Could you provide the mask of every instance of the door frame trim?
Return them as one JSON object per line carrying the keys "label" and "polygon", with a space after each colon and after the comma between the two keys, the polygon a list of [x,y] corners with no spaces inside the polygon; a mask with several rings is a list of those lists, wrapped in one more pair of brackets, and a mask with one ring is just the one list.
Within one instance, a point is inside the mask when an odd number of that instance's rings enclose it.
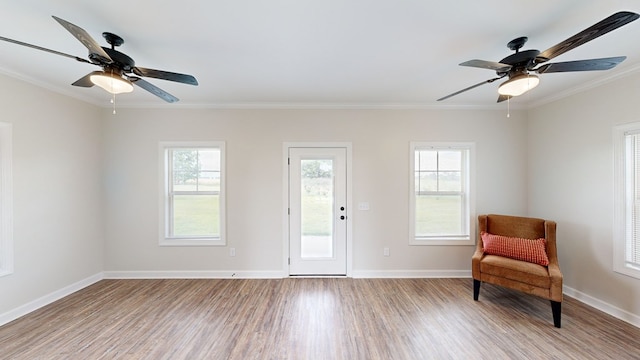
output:
{"label": "door frame trim", "polygon": [[289,163],[289,148],[346,148],[346,211],[347,217],[346,232],[346,277],[352,277],[353,268],[352,263],[352,206],[352,142],[283,142],[283,152],[282,173],[283,177],[282,206],[283,221],[282,226],[283,237],[282,256],[282,266],[284,277],[290,277],[289,258],[290,245],[289,230]]}

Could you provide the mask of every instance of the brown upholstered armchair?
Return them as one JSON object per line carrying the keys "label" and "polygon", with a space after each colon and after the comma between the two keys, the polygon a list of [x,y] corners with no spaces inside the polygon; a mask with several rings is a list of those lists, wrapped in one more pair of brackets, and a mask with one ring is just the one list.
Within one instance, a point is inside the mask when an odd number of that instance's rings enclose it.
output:
{"label": "brown upholstered armchair", "polygon": [[[476,250],[472,258],[472,275],[474,283],[474,300],[478,300],[481,282],[489,283],[517,290],[550,300],[554,324],[556,328],[561,328],[561,304],[563,297],[562,289],[563,279],[558,263],[556,244],[556,222],[541,219],[501,215],[480,215],[478,219],[479,223],[479,233]],[[526,261],[516,260],[512,258],[486,254],[483,247],[482,232],[516,238],[533,239],[546,238],[546,251],[549,262],[548,267]]]}

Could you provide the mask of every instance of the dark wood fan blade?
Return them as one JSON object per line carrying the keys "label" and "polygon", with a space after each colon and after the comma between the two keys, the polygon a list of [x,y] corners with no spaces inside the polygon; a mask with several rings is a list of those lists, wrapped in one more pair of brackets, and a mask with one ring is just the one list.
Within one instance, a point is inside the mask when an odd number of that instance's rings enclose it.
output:
{"label": "dark wood fan blade", "polygon": [[497,102],[498,103],[508,100],[511,98],[512,98],[512,96],[506,95],[499,95]]}
{"label": "dark wood fan blade", "polygon": [[539,54],[536,60],[539,63],[545,62],[596,38],[631,22],[637,19],[640,15],[632,12],[623,11],[614,14],[571,37],[548,49]]}
{"label": "dark wood fan blade", "polygon": [[83,29],[67,21],[62,19],[55,16],[51,16],[66,29],[84,45],[89,51],[89,58],[92,60],[96,59],[96,63],[101,64],[109,64],[113,62],[113,61],[110,57],[94,39]]}
{"label": "dark wood fan blade", "polygon": [[133,76],[129,76],[128,78],[132,83],[153,94],[157,96],[167,102],[172,103],[179,101],[179,99],[163,90],[148,82],[140,78]]}
{"label": "dark wood fan blade", "polygon": [[149,77],[176,82],[193,85],[198,85],[196,78],[191,75],[177,73],[158,70],[139,67],[134,67],[132,70],[136,75],[144,77]]}
{"label": "dark wood fan blade", "polygon": [[66,57],[74,59],[78,61],[88,63],[92,63],[85,59],[72,55],[39,46],[12,39],[0,36],[0,40],[27,47],[47,52]]}
{"label": "dark wood fan blade", "polygon": [[615,57],[583,60],[564,62],[545,64],[534,70],[539,74],[546,73],[568,72],[587,71],[608,70],[613,68],[626,59],[626,56],[622,56],[618,57]]}
{"label": "dark wood fan blade", "polygon": [[101,73],[101,71],[95,71],[90,73],[79,79],[73,83],[72,84],[73,86],[86,87],[93,87],[94,83],[90,80],[91,75]]}
{"label": "dark wood fan blade", "polygon": [[439,99],[436,101],[441,101],[457,95],[485,84],[494,82],[495,81],[505,76],[501,76],[499,77],[498,77],[481,82],[466,88],[453,93]]}
{"label": "dark wood fan blade", "polygon": [[512,66],[498,62],[496,62],[475,59],[471,60],[458,64],[461,66],[475,67],[480,68],[493,70],[503,72],[510,70]]}

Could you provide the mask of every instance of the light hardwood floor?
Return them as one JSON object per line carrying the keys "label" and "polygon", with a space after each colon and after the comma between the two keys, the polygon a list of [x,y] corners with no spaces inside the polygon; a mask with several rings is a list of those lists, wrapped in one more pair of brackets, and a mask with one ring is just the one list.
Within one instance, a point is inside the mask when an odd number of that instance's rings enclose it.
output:
{"label": "light hardwood floor", "polygon": [[640,359],[640,329],[587,306],[571,298],[565,297],[561,330],[553,326],[549,301],[483,283],[478,303],[472,300],[472,279],[408,279],[290,278],[267,280],[228,279],[148,280],[104,280],[23,317],[0,328],[0,359],[333,359]]}

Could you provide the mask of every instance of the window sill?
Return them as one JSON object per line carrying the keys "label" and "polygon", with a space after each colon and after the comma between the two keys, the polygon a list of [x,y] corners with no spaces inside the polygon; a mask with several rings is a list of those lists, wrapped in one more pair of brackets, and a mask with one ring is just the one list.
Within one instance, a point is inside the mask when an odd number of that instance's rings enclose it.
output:
{"label": "window sill", "polygon": [[0,277],[2,277],[10,275],[14,272],[11,270],[0,269]]}
{"label": "window sill", "polygon": [[640,269],[634,266],[628,265],[621,265],[619,266],[615,266],[614,269],[615,272],[624,275],[635,278],[636,279],[640,279]]}

